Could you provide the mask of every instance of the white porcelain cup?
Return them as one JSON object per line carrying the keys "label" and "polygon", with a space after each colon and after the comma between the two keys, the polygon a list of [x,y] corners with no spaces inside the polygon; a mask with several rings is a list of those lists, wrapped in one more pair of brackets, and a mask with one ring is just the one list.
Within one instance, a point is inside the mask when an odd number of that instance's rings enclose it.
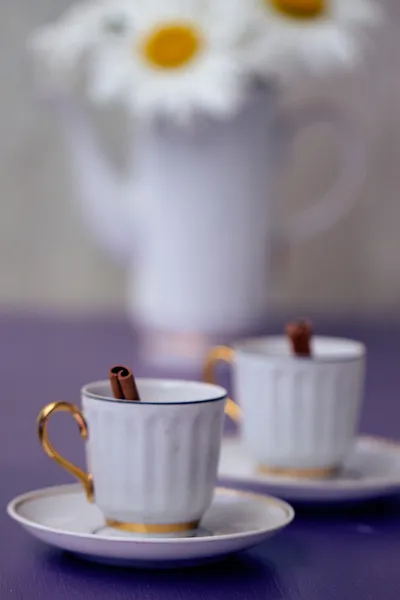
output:
{"label": "white porcelain cup", "polygon": [[[39,437],[45,452],[66,470],[81,481],[90,502],[95,502],[104,515],[107,525],[126,532],[151,535],[184,535],[196,529],[203,515],[211,504],[216,480],[227,391],[218,386],[199,382],[166,380],[138,379],[137,383],[141,399],[140,403],[113,399],[109,381],[102,381],[88,384],[81,390],[82,412],[74,405],[63,402],[50,403],[41,412],[38,418]],[[89,473],[84,472],[60,455],[49,441],[47,427],[50,416],[57,411],[68,411],[78,423],[82,437],[86,440],[87,461]]]}
{"label": "white porcelain cup", "polygon": [[241,407],[228,400],[227,411],[234,420],[240,421],[244,445],[260,466],[260,470],[267,473],[303,477],[329,477],[339,469],[351,448],[356,435],[363,396],[366,348],[361,342],[337,338],[314,337],[312,358],[301,358],[293,356],[287,339],[283,336],[248,339],[240,342],[230,348],[221,345],[212,350],[206,363],[205,379],[213,382],[215,366],[221,361],[233,364],[234,391]]}

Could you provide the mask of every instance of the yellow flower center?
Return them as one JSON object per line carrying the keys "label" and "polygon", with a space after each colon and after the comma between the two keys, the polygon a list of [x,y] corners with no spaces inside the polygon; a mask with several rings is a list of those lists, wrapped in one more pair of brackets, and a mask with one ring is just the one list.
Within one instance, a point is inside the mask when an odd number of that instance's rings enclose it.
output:
{"label": "yellow flower center", "polygon": [[202,39],[196,27],[189,23],[173,23],[158,27],[152,30],[146,37],[143,44],[143,53],[148,62],[155,67],[162,69],[178,69],[188,64],[200,51],[202,44]]}
{"label": "yellow flower center", "polygon": [[[304,19],[320,17],[325,12],[326,6],[326,0],[272,0],[273,5],[278,11],[294,18]],[[265,1],[270,2],[271,0],[267,0]],[[347,0],[350,2],[353,0]]]}

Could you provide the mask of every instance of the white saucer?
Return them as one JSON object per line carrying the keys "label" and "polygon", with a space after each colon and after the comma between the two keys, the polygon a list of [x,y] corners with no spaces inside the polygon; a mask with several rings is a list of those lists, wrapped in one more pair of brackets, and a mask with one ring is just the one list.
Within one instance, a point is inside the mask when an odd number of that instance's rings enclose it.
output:
{"label": "white saucer", "polygon": [[334,478],[326,480],[306,480],[298,478],[286,478],[261,474],[257,471],[257,463],[248,455],[237,437],[228,437],[223,440],[219,471],[220,480],[238,484],[250,484],[261,488],[266,492],[291,501],[314,502],[339,502],[368,500],[400,493],[400,444],[383,439],[370,437],[359,437],[356,442],[354,450],[340,474]]}
{"label": "white saucer", "polygon": [[205,562],[251,547],[265,540],[290,523],[295,515],[292,507],[278,499],[234,490],[218,489],[211,507],[202,520],[201,527],[193,538],[141,538],[121,533],[105,527],[104,520],[98,508],[88,503],[80,486],[73,484],[35,491],[19,496],[9,503],[7,510],[9,515],[35,537],[50,545],[79,555],[89,560],[111,564],[151,567],[180,566]]}

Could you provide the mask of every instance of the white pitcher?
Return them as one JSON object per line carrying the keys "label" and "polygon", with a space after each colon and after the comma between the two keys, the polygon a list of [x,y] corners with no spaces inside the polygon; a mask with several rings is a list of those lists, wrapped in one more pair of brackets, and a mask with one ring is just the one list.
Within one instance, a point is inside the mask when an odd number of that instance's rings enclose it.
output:
{"label": "white pitcher", "polygon": [[[121,177],[108,163],[86,116],[70,103],[64,103],[63,118],[70,143],[79,195],[86,220],[100,242],[126,261],[129,279],[128,308],[131,317],[146,333],[144,339],[153,343],[146,347],[152,362],[196,360],[200,365],[210,344],[253,331],[268,315],[271,286],[271,267],[275,244],[284,239],[297,242],[328,229],[347,213],[356,197],[365,172],[365,146],[351,119],[323,103],[284,113],[280,109],[280,94],[276,89],[255,94],[235,117],[223,122],[201,117],[187,129],[162,121],[132,131],[132,152],[127,176]],[[279,199],[276,187],[278,171],[286,160],[293,139],[298,130],[317,122],[330,122],[339,134],[341,169],[334,188],[320,202],[301,214],[282,231],[279,216]]]}

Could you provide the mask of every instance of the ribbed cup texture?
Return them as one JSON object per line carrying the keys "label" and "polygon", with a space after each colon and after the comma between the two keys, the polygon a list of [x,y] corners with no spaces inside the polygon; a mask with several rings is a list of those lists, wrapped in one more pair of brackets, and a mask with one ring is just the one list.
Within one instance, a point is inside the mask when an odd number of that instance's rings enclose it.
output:
{"label": "ribbed cup texture", "polygon": [[353,441],[358,423],[362,397],[364,376],[364,362],[363,358],[346,361],[319,363],[315,361],[257,360],[243,356],[237,358],[236,373],[236,389],[243,408],[243,435],[246,446],[259,463],[276,468],[327,468],[339,466],[349,450]]}
{"label": "ribbed cup texture", "polygon": [[221,400],[198,404],[154,405],[115,403],[84,397],[83,406],[89,429],[89,440],[87,446],[88,465],[94,479],[95,501],[106,517],[124,522],[165,524],[187,522],[199,519],[211,503],[216,477],[218,463],[225,401]]}

